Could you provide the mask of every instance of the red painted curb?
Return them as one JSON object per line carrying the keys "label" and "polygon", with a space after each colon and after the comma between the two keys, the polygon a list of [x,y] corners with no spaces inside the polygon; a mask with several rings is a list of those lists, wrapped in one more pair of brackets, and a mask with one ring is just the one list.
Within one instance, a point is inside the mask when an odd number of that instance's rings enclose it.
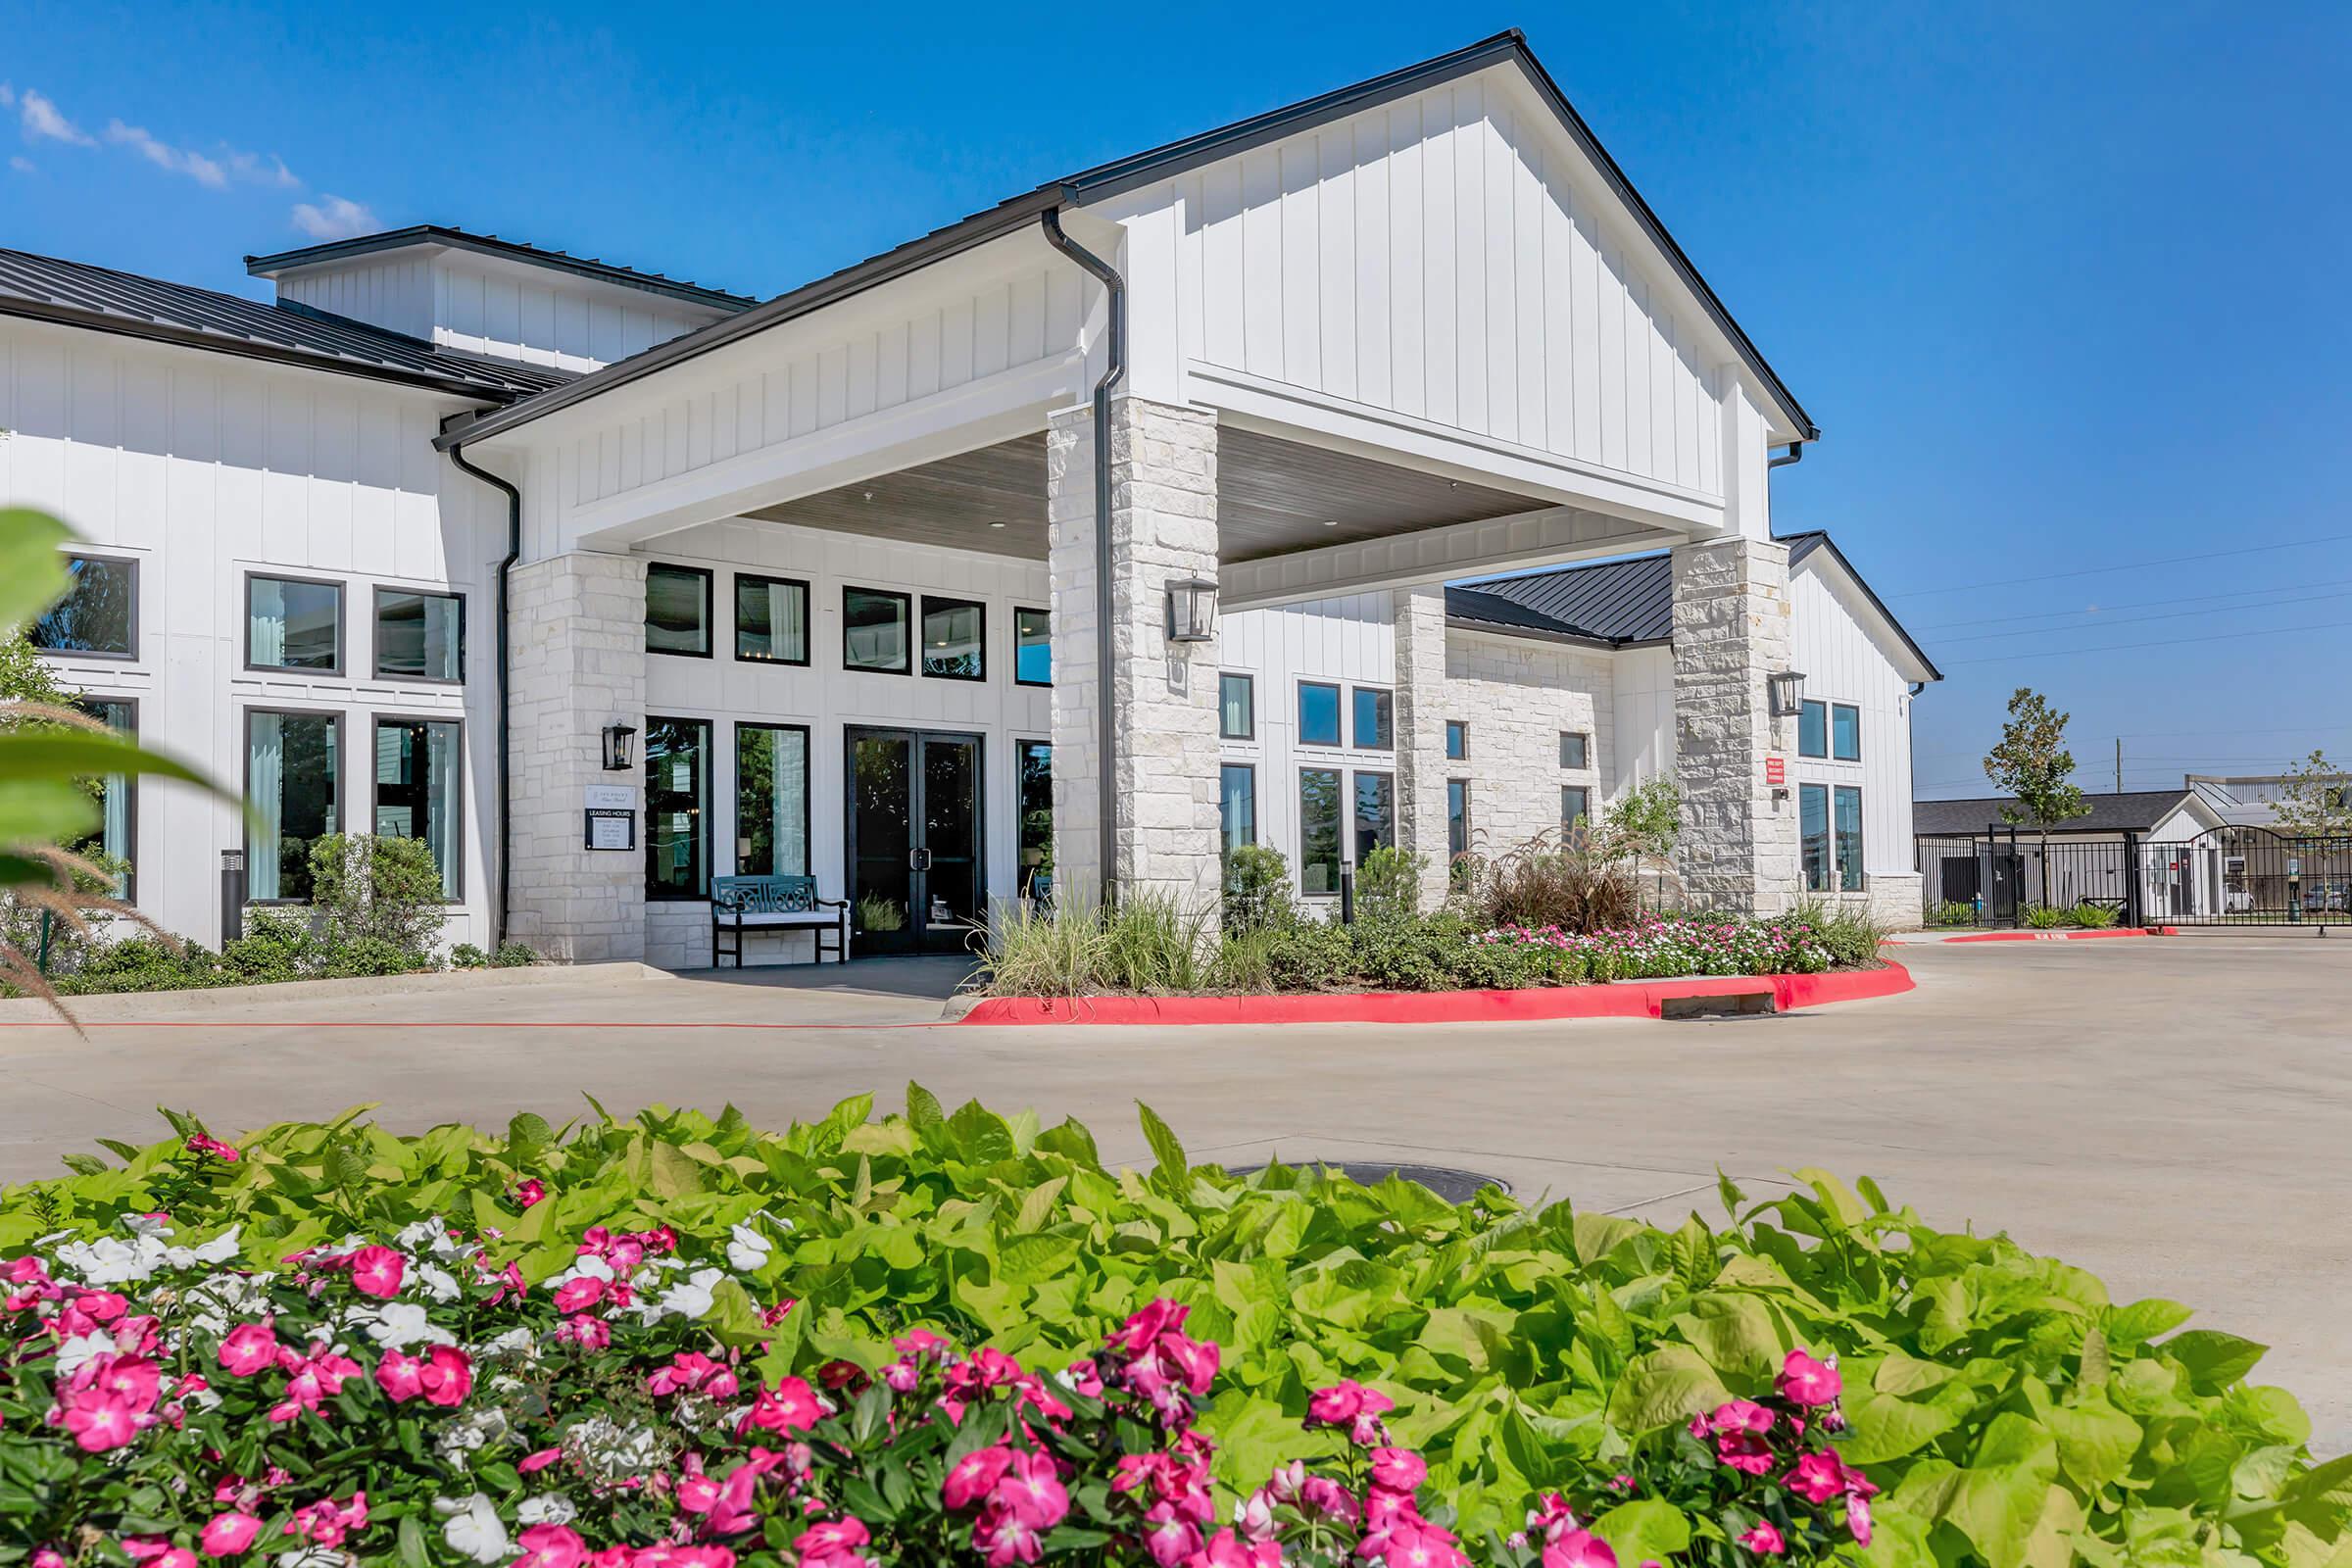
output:
{"label": "red painted curb", "polygon": [[2113,928],[2089,930],[2050,931],[2008,931],[1973,933],[1939,938],[1944,943],[2007,942],[2020,941],[2061,941],[2180,935],[2178,928],[2166,926],[2153,928]]}
{"label": "red painted curb", "polygon": [[1268,996],[1032,998],[990,998],[977,1003],[959,1022],[987,1026],[1056,1024],[1132,1025],[1189,1025],[1297,1023],[1441,1023],[1660,1016],[1662,1000],[1673,997],[1772,992],[1779,1010],[1895,995],[1914,989],[1914,980],[1903,965],[1888,960],[1882,969],[1816,974],[1666,980],[1520,990]]}

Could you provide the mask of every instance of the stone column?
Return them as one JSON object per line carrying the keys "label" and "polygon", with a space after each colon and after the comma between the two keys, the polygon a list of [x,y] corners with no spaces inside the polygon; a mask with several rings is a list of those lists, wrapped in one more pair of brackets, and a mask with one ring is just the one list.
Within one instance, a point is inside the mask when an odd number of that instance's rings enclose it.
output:
{"label": "stone column", "polygon": [[1445,589],[1441,583],[1398,588],[1392,593],[1396,662],[1395,698],[1399,844],[1406,852],[1424,857],[1421,896],[1423,909],[1433,909],[1447,897],[1449,871],[1447,793],[1448,764],[1445,750],[1446,721],[1450,716],[1445,698],[1446,667]]}
{"label": "stone column", "polygon": [[1770,916],[1787,910],[1799,888],[1797,817],[1792,781],[1778,792],[1766,782],[1766,759],[1790,756],[1794,720],[1770,717],[1766,677],[1788,668],[1791,648],[1787,547],[1777,543],[1741,537],[1677,547],[1672,554],[1677,774],[1685,802],[1680,858],[1689,896],[1696,906]]}
{"label": "stone column", "polygon": [[594,852],[584,849],[585,790],[592,785],[626,785],[643,808],[643,769],[612,774],[603,769],[603,729],[621,722],[636,727],[641,758],[645,723],[645,561],[631,556],[577,553],[516,565],[511,578],[511,823],[512,884],[509,935],[564,961],[642,959],[645,952],[645,824],[640,815],[637,852]]}
{"label": "stone column", "polygon": [[1111,631],[1108,678],[1098,666],[1095,459],[1091,408],[1081,406],[1052,416],[1048,444],[1049,568],[1052,586],[1054,818],[1057,900],[1090,905],[1099,897],[1105,834],[1100,808],[1099,705],[1111,704],[1115,732],[1107,853],[1118,893],[1159,891],[1190,906],[1212,906],[1219,891],[1219,760],[1216,643],[1170,643],[1165,626],[1165,586],[1175,579],[1217,577],[1216,425],[1214,413],[1121,396],[1112,401]]}

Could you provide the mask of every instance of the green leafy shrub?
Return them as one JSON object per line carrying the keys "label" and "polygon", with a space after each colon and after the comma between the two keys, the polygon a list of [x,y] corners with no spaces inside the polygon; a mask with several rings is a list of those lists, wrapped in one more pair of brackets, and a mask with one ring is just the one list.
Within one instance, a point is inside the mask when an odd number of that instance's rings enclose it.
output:
{"label": "green leafy shrub", "polygon": [[2105,929],[2115,926],[2119,918],[2119,913],[2113,906],[2085,902],[2076,905],[2069,912],[2073,924],[2083,929]]}
{"label": "green leafy shrub", "polygon": [[1928,911],[1926,922],[1930,927],[1952,927],[1971,926],[1976,923],[1976,913],[1973,904],[1947,900],[1940,902]]}
{"label": "green leafy shrub", "polygon": [[1265,846],[1243,846],[1227,851],[1222,862],[1222,922],[1226,933],[1250,933],[1295,923],[1296,911],[1291,890],[1291,872],[1281,852]]}
{"label": "green leafy shrub", "polygon": [[1419,911],[1420,884],[1428,860],[1424,856],[1407,853],[1392,845],[1380,845],[1364,858],[1355,876],[1356,919],[1374,922],[1411,920]]}
{"label": "green leafy shrub", "polygon": [[460,943],[453,946],[450,956],[450,964],[453,969],[479,969],[489,966],[489,956],[479,947],[469,943]]}
{"label": "green leafy shrub", "polygon": [[[358,1234],[420,1249],[448,1229],[487,1238],[486,1267],[514,1264],[537,1312],[594,1226],[611,1238],[669,1228],[684,1258],[710,1257],[748,1229],[743,1278],[708,1289],[699,1349],[746,1375],[807,1377],[833,1389],[846,1421],[883,1430],[887,1402],[858,1392],[917,1326],[1049,1369],[1094,1353],[1128,1316],[1158,1298],[1188,1305],[1187,1333],[1224,1349],[1200,1428],[1213,1442],[1220,1518],[1278,1462],[1338,1452],[1300,1446],[1310,1392],[1350,1381],[1394,1401],[1385,1434],[1428,1459],[1427,1496],[1494,1568],[1536,1568],[1489,1534],[1520,1529],[1531,1495],[1562,1486],[1624,1563],[1725,1568],[1757,1560],[1733,1541],[1758,1518],[1720,1440],[1743,1429],[1736,1398],[1774,1405],[1793,1350],[1832,1363],[1841,1390],[1836,1450],[1876,1494],[1867,1568],[2319,1568],[2351,1549],[2347,1461],[2312,1462],[2309,1419],[2288,1392],[2248,1382],[2263,1347],[2215,1329],[2184,1329],[2190,1309],[2164,1299],[2118,1302],[2093,1276],[1991,1235],[1936,1230],[1870,1184],[1801,1169],[1789,1194],[1757,1203],[1721,1182],[1727,1220],[1664,1228],[1558,1204],[1531,1210],[1492,1188],[1458,1206],[1399,1179],[1365,1188],[1337,1172],[1274,1166],[1245,1177],[1191,1162],[1173,1132],[1145,1111],[1150,1173],[1106,1169],[1084,1127],[940,1103],[910,1086],[906,1114],[870,1122],[871,1097],[848,1101],[821,1121],[763,1134],[735,1112],[593,1116],[560,1131],[526,1113],[499,1133],[448,1125],[409,1138],[347,1117],[265,1129],[225,1157],[192,1120],[170,1142],[74,1159],[71,1178],[0,1190],[0,1257],[65,1233],[122,1243],[126,1219],[168,1210],[178,1247],[236,1227],[235,1259],[253,1270]],[[327,1415],[220,1433],[263,1465],[277,1444],[305,1443],[306,1464],[400,1471],[433,1449],[352,1424],[384,1407],[368,1379]],[[506,1510],[571,1473],[518,1478],[519,1436],[495,1438],[433,1473]],[[0,1385],[0,1447],[45,1442],[46,1379]],[[414,1540],[388,1512],[358,1554],[439,1563],[437,1516]],[[549,1388],[588,1353],[541,1330],[521,1389]],[[646,1403],[619,1369],[565,1420]],[[81,1475],[110,1510],[127,1499],[99,1465],[25,1477],[45,1490]],[[299,1487],[261,1507],[270,1532],[315,1494]],[[878,1532],[906,1512],[876,1490],[863,1503]],[[1828,1561],[1829,1546],[1788,1528],[1795,1561]],[[321,1309],[291,1289],[279,1306],[296,1323]],[[0,1533],[29,1512],[0,1492]],[[789,1298],[798,1304],[763,1323],[758,1303]],[[612,1499],[583,1492],[601,1521]],[[177,1509],[162,1486],[146,1505]]]}
{"label": "green leafy shrub", "polygon": [[2071,916],[2068,910],[2051,906],[2045,904],[2035,904],[2025,906],[2021,911],[2020,917],[2023,924],[2032,929],[2048,930],[2063,928],[2071,923]]}
{"label": "green leafy shrub", "polygon": [[1815,896],[1800,900],[1786,918],[1791,922],[1810,927],[1815,940],[1828,950],[1835,963],[1850,967],[1867,966],[1879,962],[1879,948],[1890,929],[1861,905],[1830,902]]}
{"label": "green leafy shrub", "polygon": [[493,966],[503,968],[533,966],[543,961],[540,953],[532,947],[518,941],[508,941],[500,945],[492,958]]}
{"label": "green leafy shrub", "polygon": [[410,968],[432,967],[431,952],[444,923],[446,895],[440,870],[429,846],[418,839],[372,835],[326,835],[314,842],[310,854],[313,905],[330,944],[352,946],[348,963],[374,965],[388,948],[411,956]]}

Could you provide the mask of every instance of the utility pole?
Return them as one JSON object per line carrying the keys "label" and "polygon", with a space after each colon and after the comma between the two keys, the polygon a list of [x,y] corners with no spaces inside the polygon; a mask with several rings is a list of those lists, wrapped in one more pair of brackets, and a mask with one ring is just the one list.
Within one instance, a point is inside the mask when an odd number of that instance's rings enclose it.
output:
{"label": "utility pole", "polygon": [[2115,743],[2115,791],[2120,795],[2123,791],[2123,755],[2122,738],[2118,736]]}

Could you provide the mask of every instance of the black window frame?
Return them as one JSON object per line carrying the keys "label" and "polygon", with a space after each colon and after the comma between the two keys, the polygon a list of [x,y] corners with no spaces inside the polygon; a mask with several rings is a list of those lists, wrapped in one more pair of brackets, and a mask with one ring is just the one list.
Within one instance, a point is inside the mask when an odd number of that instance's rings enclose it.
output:
{"label": "black window frame", "polygon": [[[988,608],[986,601],[968,597],[926,594],[921,595],[918,614],[911,626],[919,674],[922,678],[983,684],[989,679]],[[950,611],[969,609],[977,612],[979,619],[976,641],[979,668],[971,673],[937,671],[928,667],[929,657],[924,651],[928,620],[935,607]]]}
{"label": "black window frame", "polygon": [[[1829,821],[1829,833],[1833,857],[1832,874],[1838,893],[1854,893],[1867,891],[1867,858],[1864,791],[1860,785],[1836,784],[1831,787]],[[1847,861],[1840,839],[1839,807],[1849,797],[1853,805],[1853,864]]]}
{"label": "black window frame", "polygon": [[[1218,693],[1218,728],[1220,740],[1250,742],[1255,740],[1255,689],[1254,675],[1249,672],[1220,670]],[[1247,726],[1238,733],[1227,730],[1225,726],[1225,688],[1228,681],[1239,681],[1249,695],[1245,706]]]}
{"label": "black window frame", "polygon": [[[353,715],[342,710],[253,703],[239,708],[238,727],[240,739],[240,802],[250,803],[252,787],[252,719],[258,715],[326,719],[333,727],[333,753],[336,784],[334,833],[351,833],[347,796],[352,775],[350,725],[345,721]],[[313,898],[258,898],[248,895],[246,904],[263,906],[307,906],[316,902]],[[241,837],[246,858],[246,886],[250,888],[254,851],[252,825],[249,820]]]}
{"label": "black window frame", "polygon": [[[1594,820],[1592,806],[1592,787],[1589,785],[1571,784],[1560,786],[1561,804],[1561,828],[1563,832],[1572,831],[1577,821],[1581,820],[1590,825]],[[1572,813],[1568,805],[1571,794],[1581,798],[1581,808]]]}
{"label": "black window frame", "polygon": [[[1393,753],[1395,749],[1395,696],[1393,687],[1353,685],[1349,692],[1348,734],[1353,750]],[[1382,739],[1366,740],[1363,733],[1364,699],[1368,697],[1374,699],[1374,712]]]}
{"label": "black window frame", "polygon": [[1372,850],[1383,846],[1377,841],[1368,849],[1365,843],[1365,819],[1362,813],[1362,787],[1365,780],[1381,780],[1386,786],[1387,836],[1385,846],[1394,849],[1397,842],[1397,800],[1396,775],[1393,769],[1352,769],[1349,780],[1347,806],[1348,833],[1344,843],[1344,850],[1352,851],[1347,861],[1359,867]]}
{"label": "black window frame", "polygon": [[[812,800],[813,778],[813,727],[805,723],[737,720],[733,722],[733,832],[730,860],[737,875],[813,875],[816,847],[813,840]],[[766,870],[748,870],[744,862],[744,824],[743,739],[746,731],[775,732],[794,731],[802,736],[802,833],[806,864],[800,872],[775,870],[772,865]]]}
{"label": "black window frame", "polygon": [[1462,857],[1471,853],[1471,840],[1474,829],[1472,781],[1464,777],[1449,777],[1446,781],[1446,821],[1448,845],[1447,854],[1449,867]]}
{"label": "black window frame", "polygon": [[[1220,808],[1219,843],[1221,856],[1229,855],[1238,848],[1254,847],[1260,843],[1258,828],[1260,816],[1257,784],[1257,765],[1253,762],[1221,761],[1220,766]],[[1249,835],[1246,843],[1238,845],[1232,842],[1230,826],[1224,808],[1229,799],[1226,788],[1227,777],[1237,773],[1247,775],[1249,782],[1248,798],[1250,807]]]}
{"label": "black window frame", "polygon": [[[1034,896],[1034,878],[1041,873],[1052,877],[1053,841],[1052,824],[1052,740],[1047,737],[1015,735],[1011,740],[1012,777],[1011,801],[1014,812],[1014,861],[1019,893],[1022,897]],[[1024,791],[1028,781],[1029,755],[1033,748],[1046,753],[1047,834],[1040,861],[1034,866],[1026,858],[1030,846],[1024,843],[1031,808],[1026,804]]]}
{"label": "black window frame", "polygon": [[[1830,707],[1829,727],[1830,760],[1845,762],[1858,762],[1863,761],[1862,711],[1858,704],[1832,703]],[[1849,756],[1839,750],[1839,732],[1838,719],[1841,714],[1850,716],[1853,751]]]}
{"label": "black window frame", "polygon": [[[138,558],[84,551],[63,552],[67,563],[96,564],[111,567],[127,567],[129,575],[129,601],[127,612],[127,650],[122,652],[48,646],[39,640],[39,628],[58,606],[52,605],[26,624],[24,634],[28,643],[37,650],[64,659],[87,659],[132,662],[139,659],[141,599],[140,563]],[[71,589],[64,599],[70,600],[74,595]],[[74,574],[75,586],[79,581],[79,574]]]}
{"label": "black window frame", "polygon": [[[1836,838],[1828,785],[1822,782],[1800,781],[1797,787],[1798,796],[1799,860],[1800,880],[1805,891],[1811,893],[1828,893],[1837,880]],[[1805,804],[1809,794],[1817,796],[1821,804],[1821,876],[1818,883],[1814,880],[1812,863],[1809,858],[1808,843],[1812,836],[1805,827]]]}
{"label": "black window frame", "polygon": [[[641,761],[641,782],[645,790],[644,820],[644,897],[649,904],[689,904],[709,902],[711,867],[711,801],[715,794],[713,771],[715,723],[712,719],[681,715],[648,714],[645,720],[646,731]],[[700,799],[695,805],[700,847],[696,892],[678,892],[657,887],[653,875],[653,857],[657,840],[655,824],[657,791],[653,787],[653,730],[658,723],[699,727],[702,733],[701,754]],[[675,795],[675,791],[662,791],[662,796]]]}
{"label": "black window frame", "polygon": [[[741,571],[733,575],[732,604],[733,658],[736,662],[790,667],[807,667],[810,666],[813,638],[813,600],[811,583],[804,579]],[[798,588],[802,603],[802,656],[796,659],[745,652],[744,645],[742,587],[747,584]],[[775,635],[771,626],[768,636],[772,645]]]}
{"label": "black window frame", "polygon": [[[1829,722],[1827,701],[1820,699],[1805,699],[1800,702],[1797,717],[1797,754],[1801,759],[1827,760],[1829,752]],[[1808,721],[1818,714],[1818,749],[1807,750]]]}
{"label": "black window frame", "polygon": [[[710,659],[714,657],[715,627],[714,571],[710,568],[670,562],[649,562],[647,571],[643,625],[646,635],[645,651],[649,654],[669,657]],[[683,576],[692,576],[701,579],[703,647],[699,650],[657,648],[651,642],[651,584],[656,572]]]}
{"label": "black window frame", "polygon": [[[1352,804],[1347,769],[1338,765],[1324,766],[1304,763],[1297,769],[1298,812],[1298,877],[1300,897],[1311,899],[1338,898],[1340,877],[1348,863],[1348,851],[1352,818]],[[1306,779],[1308,774],[1327,775],[1333,779],[1333,847],[1331,887],[1318,893],[1306,887],[1307,853]]]}
{"label": "black window frame", "polygon": [[382,781],[378,774],[374,744],[376,730],[387,723],[397,728],[443,722],[456,726],[458,751],[454,779],[456,798],[450,806],[452,873],[449,879],[455,885],[442,902],[450,906],[465,903],[466,873],[465,847],[466,761],[466,726],[463,715],[395,710],[369,710],[365,716],[368,722],[368,833],[373,836]]}
{"label": "black window frame", "polygon": [[1445,756],[1446,760],[1468,760],[1469,721],[1448,719],[1445,721]]}
{"label": "black window frame", "polygon": [[[136,906],[139,801],[139,774],[126,773],[118,775],[100,775],[104,782],[120,781],[127,796],[126,820],[125,869],[122,888],[117,895],[122,902]],[[89,717],[105,722],[99,714],[89,711],[95,706],[119,706],[127,711],[127,726],[108,726],[111,731],[135,740],[139,732],[140,700],[134,697],[82,693],[72,698],[69,705]],[[85,847],[95,838],[103,851],[103,820],[98,832],[82,842]]]}
{"label": "black window frame", "polygon": [[[841,667],[845,672],[865,673],[911,677],[919,628],[912,592],[844,584],[842,588],[842,625]],[[849,640],[853,628],[850,617],[850,603],[852,594],[882,600],[894,600],[902,607],[904,633],[902,662],[897,667],[851,662]]]}
{"label": "black window frame", "polygon": [[[1328,750],[1344,750],[1349,711],[1343,683],[1307,680],[1297,681],[1296,719],[1298,745]],[[1326,741],[1309,739],[1306,732],[1305,694],[1309,689],[1329,691],[1333,698],[1333,739]]]}
{"label": "black window frame", "polygon": [[[1046,689],[1052,688],[1052,613],[1050,609],[1015,604],[1011,610],[1012,641],[1012,679],[1016,686]],[[1024,616],[1038,616],[1045,625],[1048,659],[1048,674],[1045,680],[1029,679],[1020,674]]]}
{"label": "black window frame", "polygon": [[[375,679],[451,687],[465,687],[468,627],[467,596],[461,590],[413,588],[379,583],[371,587],[370,668]],[[453,601],[458,608],[458,674],[455,678],[391,671],[383,668],[382,603],[387,595]]]}
{"label": "black window frame", "polygon": [[[1559,767],[1573,771],[1592,771],[1592,737],[1590,731],[1563,730],[1558,732],[1559,737],[1558,746]],[[1575,744],[1578,760],[1573,761],[1568,759],[1571,742]]]}
{"label": "black window frame", "polygon": [[[244,575],[241,644],[242,669],[249,672],[285,673],[315,677],[343,678],[349,676],[348,642],[350,629],[347,583],[341,579],[295,574],[286,572],[248,570]],[[335,664],[325,668],[304,665],[256,663],[253,659],[254,584],[264,580],[279,583],[329,587],[335,591]]]}

